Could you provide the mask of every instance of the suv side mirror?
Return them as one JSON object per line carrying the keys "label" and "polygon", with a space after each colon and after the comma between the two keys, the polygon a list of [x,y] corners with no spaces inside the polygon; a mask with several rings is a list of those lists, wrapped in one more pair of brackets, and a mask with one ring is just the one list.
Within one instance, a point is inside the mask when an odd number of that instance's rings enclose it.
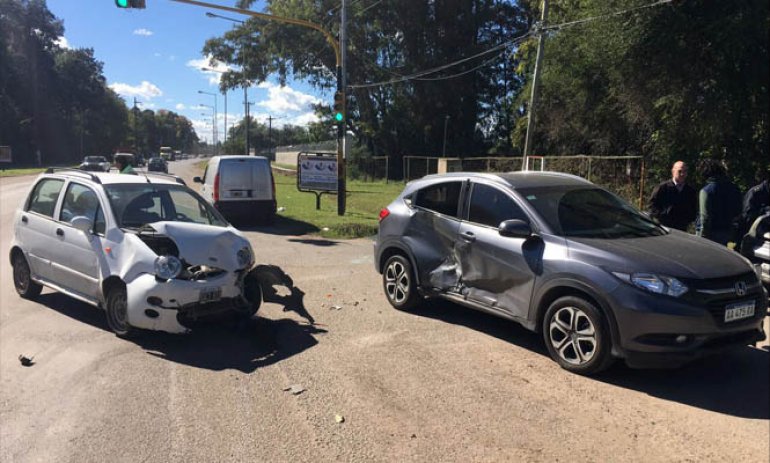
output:
{"label": "suv side mirror", "polygon": [[89,235],[93,227],[93,222],[88,218],[84,216],[75,216],[70,222],[73,227]]}
{"label": "suv side mirror", "polygon": [[498,229],[500,235],[505,237],[524,238],[529,238],[532,234],[532,230],[529,224],[519,219],[505,220],[501,223]]}
{"label": "suv side mirror", "polygon": [[203,184],[204,183],[201,177],[197,176],[193,178],[194,183],[199,183]]}

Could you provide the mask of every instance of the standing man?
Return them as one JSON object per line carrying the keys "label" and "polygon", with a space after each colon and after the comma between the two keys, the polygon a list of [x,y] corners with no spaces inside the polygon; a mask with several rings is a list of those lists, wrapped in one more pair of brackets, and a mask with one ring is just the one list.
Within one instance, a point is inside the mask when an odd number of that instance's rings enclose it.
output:
{"label": "standing man", "polygon": [[710,159],[704,161],[700,168],[700,172],[707,182],[700,192],[699,197],[699,217],[696,234],[715,242],[725,245],[733,238],[733,232],[736,225],[736,220],[741,213],[742,196],[736,185],[728,179],[724,167],[716,160]]}
{"label": "standing man", "polygon": [[116,166],[121,174],[128,174],[137,175],[131,164],[131,159],[127,156],[116,156],[115,159]]}
{"label": "standing man", "polygon": [[655,188],[649,201],[651,216],[659,221],[662,225],[680,230],[686,231],[690,223],[695,220],[697,213],[697,194],[694,188],[686,183],[687,167],[683,161],[676,161],[672,167],[672,178],[660,184]]}

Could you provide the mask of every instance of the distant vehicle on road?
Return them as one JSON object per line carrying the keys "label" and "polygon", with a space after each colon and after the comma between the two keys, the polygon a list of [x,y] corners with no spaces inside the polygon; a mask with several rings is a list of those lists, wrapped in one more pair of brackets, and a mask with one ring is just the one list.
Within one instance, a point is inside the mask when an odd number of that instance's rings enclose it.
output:
{"label": "distant vehicle on road", "polygon": [[564,369],[581,374],[594,374],[608,367],[615,358],[622,358],[632,367],[677,366],[700,356],[765,339],[762,323],[767,313],[768,297],[754,268],[740,254],[710,241],[661,226],[613,194],[581,178],[553,172],[520,172],[505,174],[458,173],[428,176],[408,184],[398,198],[381,211],[379,231],[374,248],[375,268],[381,275],[386,298],[397,309],[417,308],[424,297],[438,297],[517,322],[531,330],[541,333],[551,357]]}
{"label": "distant vehicle on road", "polygon": [[147,170],[151,172],[159,172],[168,173],[168,169],[167,162],[163,159],[159,157],[150,158],[147,164]]}
{"label": "distant vehicle on road", "polygon": [[10,254],[15,288],[20,297],[35,299],[45,286],[105,310],[108,326],[119,336],[128,336],[135,327],[181,334],[189,330],[194,320],[214,314],[234,313],[239,317],[250,318],[261,305],[261,290],[254,271],[254,253],[247,239],[180,179],[151,173],[140,176],[85,172],[74,169],[50,169],[37,179],[22,207],[16,212]]}
{"label": "distant vehicle on road", "polygon": [[175,159],[175,155],[174,151],[171,147],[167,147],[163,146],[165,147],[160,147],[160,157],[166,160],[167,161],[174,161]]}
{"label": "distant vehicle on road", "polygon": [[91,171],[108,172],[111,166],[110,162],[103,156],[87,156],[79,166],[79,169],[87,171]]}

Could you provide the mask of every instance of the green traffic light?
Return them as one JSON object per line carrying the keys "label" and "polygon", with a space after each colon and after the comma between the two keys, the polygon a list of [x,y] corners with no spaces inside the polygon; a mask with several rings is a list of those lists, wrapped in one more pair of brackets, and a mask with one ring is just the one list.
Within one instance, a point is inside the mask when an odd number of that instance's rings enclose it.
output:
{"label": "green traffic light", "polygon": [[336,121],[341,122],[342,122],[343,118],[343,114],[341,112],[337,112],[335,115],[335,117]]}
{"label": "green traffic light", "polygon": [[120,8],[128,8],[129,4],[129,0],[115,0],[116,5]]}

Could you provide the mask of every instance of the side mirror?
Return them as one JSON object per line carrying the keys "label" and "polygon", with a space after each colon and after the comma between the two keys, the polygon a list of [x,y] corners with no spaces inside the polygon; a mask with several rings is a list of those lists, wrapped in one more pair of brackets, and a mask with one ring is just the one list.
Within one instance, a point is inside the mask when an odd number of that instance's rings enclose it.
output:
{"label": "side mirror", "polygon": [[505,237],[522,238],[527,238],[532,236],[532,230],[529,224],[519,219],[505,220],[501,223],[498,230],[500,235]]}
{"label": "side mirror", "polygon": [[93,227],[93,222],[88,218],[84,216],[75,216],[70,222],[73,227],[89,235]]}
{"label": "side mirror", "polygon": [[193,178],[194,183],[199,183],[203,184],[204,183],[202,178],[198,176],[197,176]]}

